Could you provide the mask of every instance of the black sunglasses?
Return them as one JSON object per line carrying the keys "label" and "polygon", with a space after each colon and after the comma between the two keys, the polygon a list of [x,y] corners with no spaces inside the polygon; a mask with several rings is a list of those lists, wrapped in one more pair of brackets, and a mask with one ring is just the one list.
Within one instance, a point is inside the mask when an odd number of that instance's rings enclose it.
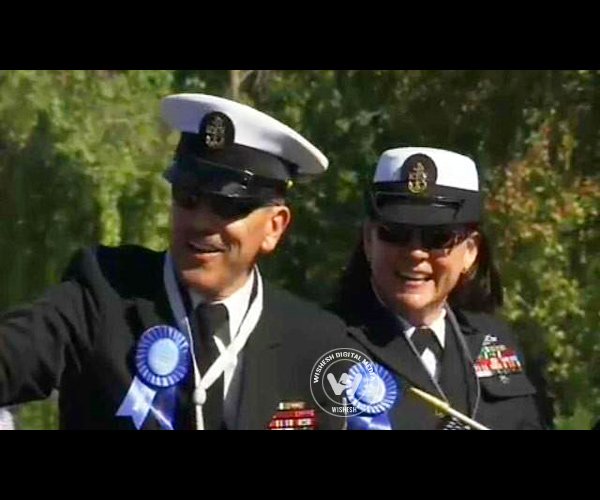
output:
{"label": "black sunglasses", "polygon": [[250,199],[244,199],[232,197],[228,197],[207,193],[203,193],[182,187],[173,185],[172,190],[172,197],[176,205],[182,208],[190,210],[196,209],[202,204],[206,204],[212,213],[223,219],[237,219],[244,218],[256,209],[270,205],[264,202]]}
{"label": "black sunglasses", "polygon": [[385,242],[403,246],[409,245],[413,239],[413,234],[418,231],[419,235],[420,247],[427,251],[436,250],[446,250],[452,248],[460,242],[467,238],[471,231],[468,227],[463,225],[457,226],[425,226],[403,225],[398,224],[388,226],[379,224],[377,228],[378,238]]}

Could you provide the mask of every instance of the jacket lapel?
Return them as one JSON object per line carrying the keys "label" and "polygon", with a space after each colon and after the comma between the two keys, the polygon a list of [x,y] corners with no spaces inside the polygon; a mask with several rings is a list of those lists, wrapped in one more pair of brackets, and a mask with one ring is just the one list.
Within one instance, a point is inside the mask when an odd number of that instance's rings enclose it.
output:
{"label": "jacket lapel", "polygon": [[235,374],[239,378],[239,400],[235,429],[265,429],[276,409],[274,401],[277,397],[278,378],[283,372],[278,368],[282,358],[278,356],[282,342],[277,328],[270,327],[268,317],[268,305],[265,300],[261,317],[242,352],[242,368]]}
{"label": "jacket lapel", "polygon": [[469,314],[464,314],[457,313],[456,316],[460,327],[463,333],[472,358],[475,362],[480,352],[486,335],[484,326],[482,330],[482,325],[479,325],[475,315]]}
{"label": "jacket lapel", "polygon": [[376,361],[380,362],[411,385],[421,389],[432,394],[437,394],[437,390],[434,385],[428,373],[417,356],[413,352],[409,344],[399,326],[387,321],[384,325],[380,323],[372,328],[396,328],[395,334],[391,335],[389,339],[382,343],[378,341],[382,339],[373,340],[372,336],[367,336],[364,331],[353,328],[349,330],[350,334],[368,350],[372,354]]}
{"label": "jacket lapel", "polygon": [[366,348],[381,362],[398,375],[414,386],[435,395],[437,391],[427,371],[420,360],[412,350],[409,343],[404,334],[399,320],[386,308],[381,304],[372,291],[365,298],[366,303],[361,305],[366,322],[361,329],[351,328],[348,332]]}
{"label": "jacket lapel", "polygon": [[477,327],[477,320],[473,321],[473,315],[456,312],[456,318],[460,329],[469,351],[470,360],[465,359],[464,355],[461,357],[464,365],[464,370],[468,393],[469,411],[469,416],[474,412],[477,399],[479,382],[476,374],[474,365],[481,350],[484,339],[486,335]]}
{"label": "jacket lapel", "polygon": [[363,298],[363,303],[358,305],[362,311],[362,317],[367,319],[361,328],[350,328],[349,333],[374,357],[374,361],[382,363],[395,375],[399,385],[400,394],[397,402],[390,411],[390,416],[393,429],[435,429],[440,422],[432,408],[418,398],[407,391],[408,387],[413,386],[437,397],[441,397],[429,374],[419,358],[413,351],[403,332],[402,326],[396,316],[383,306],[371,290]]}
{"label": "jacket lapel", "polygon": [[[128,312],[135,338],[135,345],[136,349],[140,338],[144,332],[155,326],[166,325],[179,329],[171,310],[163,279],[164,252],[158,266],[154,269],[148,269],[143,290],[132,301],[132,306]],[[176,390],[175,428],[186,428],[191,426],[190,418],[191,414],[190,408],[191,402],[191,387],[189,382],[192,378],[191,366],[186,378]],[[155,430],[162,429],[155,417],[149,412],[142,428]],[[135,350],[130,355],[130,362],[132,377],[136,375],[135,360]]]}

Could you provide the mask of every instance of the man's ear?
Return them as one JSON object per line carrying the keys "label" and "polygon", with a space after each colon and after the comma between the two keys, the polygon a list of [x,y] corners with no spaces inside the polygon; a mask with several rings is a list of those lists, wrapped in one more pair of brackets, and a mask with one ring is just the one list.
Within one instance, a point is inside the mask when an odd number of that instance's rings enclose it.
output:
{"label": "man's ear", "polygon": [[275,249],[291,221],[291,210],[285,205],[277,205],[272,207],[268,207],[267,220],[265,221],[266,227],[264,237],[260,247],[260,252],[263,254],[269,254]]}

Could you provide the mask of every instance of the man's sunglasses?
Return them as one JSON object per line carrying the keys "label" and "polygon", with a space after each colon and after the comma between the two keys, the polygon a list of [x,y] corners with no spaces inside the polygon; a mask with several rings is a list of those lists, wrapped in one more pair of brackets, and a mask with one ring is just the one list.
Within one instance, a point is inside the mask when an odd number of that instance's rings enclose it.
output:
{"label": "man's sunglasses", "polygon": [[244,218],[256,209],[270,205],[264,202],[253,199],[245,199],[230,197],[207,193],[203,193],[177,186],[172,186],[172,196],[175,204],[184,209],[193,210],[204,204],[208,207],[211,212],[221,218],[230,220]]}
{"label": "man's sunglasses", "polygon": [[385,242],[403,246],[409,245],[413,240],[413,234],[418,231],[419,235],[420,248],[428,251],[437,250],[446,250],[453,247],[468,237],[473,230],[464,225],[454,226],[425,226],[403,225],[398,224],[388,226],[379,224],[377,228],[378,238]]}

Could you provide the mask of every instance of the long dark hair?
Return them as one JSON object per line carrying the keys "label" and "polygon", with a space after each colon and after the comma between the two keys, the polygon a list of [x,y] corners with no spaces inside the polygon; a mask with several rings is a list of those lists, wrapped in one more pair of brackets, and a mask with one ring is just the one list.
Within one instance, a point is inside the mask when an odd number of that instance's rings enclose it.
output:
{"label": "long dark hair", "polygon": [[494,260],[490,239],[480,225],[471,228],[479,233],[478,255],[468,275],[463,275],[457,285],[450,294],[448,301],[451,307],[477,312],[492,312],[503,305],[504,299],[500,275]]}
{"label": "long dark hair", "polygon": [[[478,256],[468,275],[464,275],[449,296],[448,303],[453,308],[477,312],[486,312],[491,313],[503,304],[503,294],[500,276],[493,259],[492,251],[489,239],[481,228],[477,226],[472,226],[480,235]],[[359,313],[361,301],[371,286],[370,282],[371,272],[369,264],[366,257],[361,233],[354,251],[340,279],[337,293],[331,308],[347,316]]]}

